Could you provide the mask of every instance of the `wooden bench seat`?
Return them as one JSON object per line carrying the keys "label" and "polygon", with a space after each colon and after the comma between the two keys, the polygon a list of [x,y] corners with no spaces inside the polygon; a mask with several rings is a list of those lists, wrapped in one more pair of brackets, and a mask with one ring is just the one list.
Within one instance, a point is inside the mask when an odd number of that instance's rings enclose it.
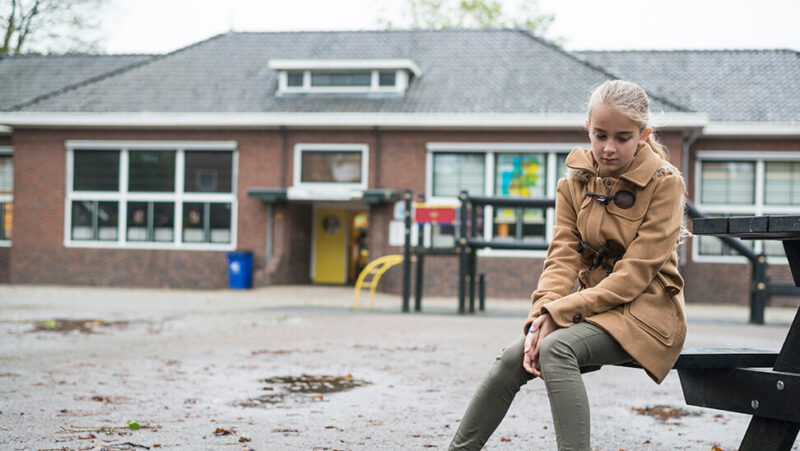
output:
{"label": "wooden bench seat", "polygon": [[[772,368],[779,354],[779,350],[775,349],[726,348],[685,348],[673,368],[678,370],[719,369],[742,368]],[[640,367],[635,363],[631,362],[619,365],[629,367]]]}

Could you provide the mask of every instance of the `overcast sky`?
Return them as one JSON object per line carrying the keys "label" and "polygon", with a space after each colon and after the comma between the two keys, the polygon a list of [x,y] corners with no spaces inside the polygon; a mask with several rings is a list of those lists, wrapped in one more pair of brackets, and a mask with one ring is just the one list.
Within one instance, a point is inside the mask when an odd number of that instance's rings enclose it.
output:
{"label": "overcast sky", "polygon": [[[785,48],[800,50],[800,0],[539,0],[540,9],[555,16],[550,35],[564,38],[566,49],[690,49]],[[157,53],[168,52],[226,31],[343,30],[380,29],[379,17],[402,20],[401,10],[404,0],[111,0],[104,12],[105,50],[110,53]],[[503,0],[511,6],[515,0]]]}

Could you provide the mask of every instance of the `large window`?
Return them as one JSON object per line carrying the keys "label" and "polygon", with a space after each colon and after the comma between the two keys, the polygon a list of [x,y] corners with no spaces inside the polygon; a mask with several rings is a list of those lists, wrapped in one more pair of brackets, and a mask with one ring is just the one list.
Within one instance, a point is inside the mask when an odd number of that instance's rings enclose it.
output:
{"label": "large window", "polygon": [[13,164],[11,148],[0,147],[0,246],[9,246],[12,236],[13,204]]}
{"label": "large window", "polygon": [[[557,180],[566,174],[565,160],[567,153],[577,144],[545,144],[521,143],[481,144],[429,143],[427,197],[431,203],[458,205],[457,196],[462,190],[476,196],[540,197],[554,197]],[[486,208],[478,209],[476,221],[478,229],[477,234],[488,240],[531,241],[547,242],[552,234],[553,209]],[[429,226],[430,245],[437,247],[450,247],[454,245],[458,231],[455,226]]]}
{"label": "large window", "polygon": [[116,142],[72,141],[67,143],[68,153],[68,175],[66,243],[73,246],[113,246],[163,248],[229,249],[235,247],[235,142]]}
{"label": "large window", "polygon": [[366,144],[323,144],[302,143],[295,145],[293,186],[317,191],[328,194],[343,193],[349,194],[353,190],[362,190],[367,188],[368,148]]}
{"label": "large window", "polygon": [[[740,216],[800,214],[800,155],[775,152],[758,154],[733,152],[701,152],[698,156],[695,181],[698,195],[695,200],[700,211],[711,216]],[[703,236],[694,238],[694,258],[700,261],[746,261],[716,237]],[[762,252],[771,257],[781,257],[785,256],[782,244],[778,241],[759,241],[745,240],[745,244],[751,246],[757,254]]]}

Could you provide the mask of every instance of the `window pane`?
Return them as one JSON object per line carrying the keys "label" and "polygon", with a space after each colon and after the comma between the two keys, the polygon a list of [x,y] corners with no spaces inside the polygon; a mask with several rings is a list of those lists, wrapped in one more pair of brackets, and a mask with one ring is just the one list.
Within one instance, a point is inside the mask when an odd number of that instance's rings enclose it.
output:
{"label": "window pane", "polygon": [[493,233],[494,239],[502,240],[521,241],[544,241],[546,230],[546,213],[544,209],[520,209],[522,216],[521,222],[517,220],[518,210],[511,208],[496,208],[494,215],[494,224]]}
{"label": "window pane", "polygon": [[292,87],[303,87],[303,72],[297,71],[287,72],[287,86]]}
{"label": "window pane", "polygon": [[0,193],[11,193],[13,190],[13,161],[11,155],[0,155]]}
{"label": "window pane", "polygon": [[228,193],[232,192],[232,152],[212,152],[194,151],[185,153],[185,192],[224,192]]}
{"label": "window pane", "polygon": [[764,203],[771,205],[800,205],[800,162],[765,162],[765,182]]}
{"label": "window pane", "polygon": [[396,72],[393,71],[389,72],[383,72],[383,71],[379,73],[379,86],[384,87],[394,87],[396,84]]}
{"label": "window pane", "polygon": [[484,186],[485,178],[485,156],[481,154],[455,154],[435,153],[433,159],[433,196],[450,196],[457,197],[463,189],[473,196],[481,196],[485,194]]}
{"label": "window pane", "polygon": [[172,242],[174,233],[174,204],[170,203],[156,202],[129,202],[127,216],[127,229],[126,236],[128,241],[143,241]]}
{"label": "window pane", "polygon": [[72,203],[71,222],[71,240],[94,240],[93,225],[93,219],[95,206],[93,201],[76,201]]}
{"label": "window pane", "polygon": [[175,151],[132,151],[129,155],[129,190],[141,192],[175,192]]}
{"label": "window pane", "polygon": [[74,153],[74,163],[73,190],[102,191],[117,191],[119,188],[119,151],[86,151],[76,150]]}
{"label": "window pane", "polygon": [[523,197],[544,197],[546,189],[545,163],[546,159],[545,154],[500,154],[496,156],[495,175],[495,195],[500,196]]}
{"label": "window pane", "polygon": [[206,218],[205,209],[205,204],[201,203],[184,203],[183,212],[183,242],[203,242],[207,241],[205,237],[205,227],[204,227]]}
{"label": "window pane", "polygon": [[126,236],[128,241],[149,241],[148,234],[148,214],[149,206],[147,202],[128,202],[127,223],[127,229]]}
{"label": "window pane", "polygon": [[358,151],[327,152],[323,151],[303,151],[301,158],[301,182],[358,183],[362,181],[361,177],[362,167],[362,153]]}
{"label": "window pane", "polygon": [[566,161],[568,154],[564,153],[557,155],[557,179],[564,178],[568,176],[569,169],[566,165]]}
{"label": "window pane", "polygon": [[118,232],[118,202],[97,202],[97,239],[103,241],[113,241],[117,240]]}
{"label": "window pane", "polygon": [[152,223],[153,231],[153,241],[160,242],[174,242],[174,215],[175,205],[172,203],[153,203],[153,219]]}
{"label": "window pane", "polygon": [[755,162],[703,162],[701,169],[702,184],[701,189],[701,202],[719,204],[753,204],[755,200]]}
{"label": "window pane", "polygon": [[88,240],[113,241],[117,240],[118,212],[118,202],[76,201],[72,203],[72,210],[71,221],[72,225],[71,236],[73,240]]}
{"label": "window pane", "polygon": [[5,203],[0,203],[0,240],[12,240],[13,207],[13,203],[7,202]]}
{"label": "window pane", "polygon": [[371,86],[371,72],[318,72],[311,74],[311,85],[314,87],[367,87]]}
{"label": "window pane", "polygon": [[231,204],[227,203],[212,203],[210,206],[210,232],[209,236],[212,243],[231,243]]}
{"label": "window pane", "polygon": [[194,243],[229,243],[232,241],[231,236],[231,203],[184,203],[183,228],[183,241]]}
{"label": "window pane", "polygon": [[[507,197],[546,197],[546,154],[498,154],[496,158],[495,171],[495,195]],[[496,239],[523,240],[544,240],[545,232],[545,217],[544,210],[540,209],[495,208],[493,234]],[[517,220],[518,213],[522,215],[521,221]]]}
{"label": "window pane", "polygon": [[446,225],[432,224],[431,227],[432,232],[431,237],[431,246],[434,248],[453,248],[456,244],[456,225]]}

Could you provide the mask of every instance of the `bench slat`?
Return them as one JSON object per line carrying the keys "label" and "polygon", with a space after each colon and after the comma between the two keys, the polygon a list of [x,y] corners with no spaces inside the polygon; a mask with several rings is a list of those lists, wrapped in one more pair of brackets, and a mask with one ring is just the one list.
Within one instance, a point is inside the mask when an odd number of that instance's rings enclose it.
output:
{"label": "bench slat", "polygon": [[[773,368],[779,353],[777,349],[726,348],[684,348],[673,368],[678,370],[685,369],[716,369],[739,368]],[[619,366],[640,367],[634,363],[627,363]]]}

